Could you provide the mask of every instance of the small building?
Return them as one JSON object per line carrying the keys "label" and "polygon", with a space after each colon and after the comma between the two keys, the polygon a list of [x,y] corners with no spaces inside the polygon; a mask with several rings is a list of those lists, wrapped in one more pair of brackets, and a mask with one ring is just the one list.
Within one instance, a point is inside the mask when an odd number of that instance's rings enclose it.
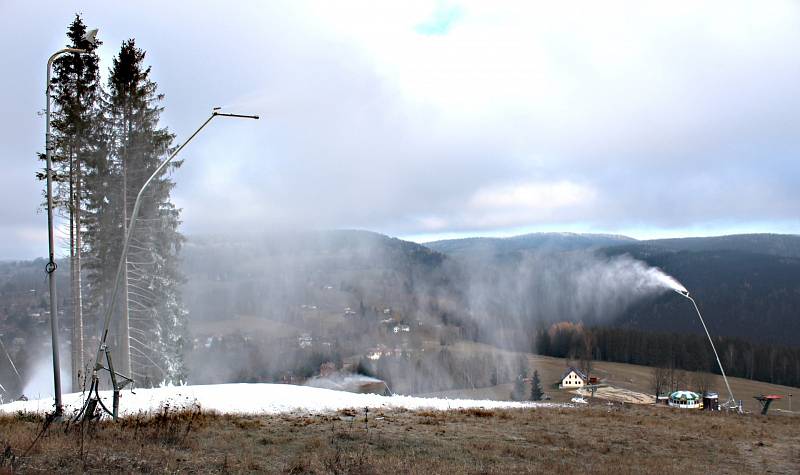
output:
{"label": "small building", "polygon": [[299,347],[302,348],[308,348],[312,346],[313,342],[313,337],[308,333],[304,333],[297,337]]}
{"label": "small building", "polygon": [[376,394],[386,396],[392,395],[386,382],[382,380],[358,374],[349,374],[335,372],[324,377],[320,376],[311,378],[305,382],[305,385],[313,387],[365,394]]}
{"label": "small building", "polygon": [[588,378],[583,372],[573,367],[569,367],[562,375],[560,379],[561,379],[560,388],[580,388],[584,387],[587,383]]}
{"label": "small building", "polygon": [[701,409],[703,406],[701,396],[695,392],[684,390],[679,390],[670,394],[668,403],[670,407],[674,407],[684,409]]}
{"label": "small building", "polygon": [[410,332],[410,326],[406,324],[400,324],[395,326],[394,325],[393,331],[396,335],[397,334],[401,332]]}
{"label": "small building", "polygon": [[719,411],[720,409],[719,398],[718,393],[711,391],[706,391],[703,395],[703,409],[708,410],[715,411],[713,410]]}

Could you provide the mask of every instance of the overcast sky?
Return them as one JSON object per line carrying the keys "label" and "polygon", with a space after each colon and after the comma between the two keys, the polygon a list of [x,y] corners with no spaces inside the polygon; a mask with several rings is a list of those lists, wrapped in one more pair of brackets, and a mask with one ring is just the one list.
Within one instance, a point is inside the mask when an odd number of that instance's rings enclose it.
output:
{"label": "overcast sky", "polygon": [[[163,121],[183,141],[218,104],[233,112],[261,114],[260,122],[217,119],[183,152],[184,166],[175,174],[174,199],[183,210],[185,234],[294,227],[367,229],[419,241],[467,235],[505,235],[536,231],[613,232],[640,238],[744,232],[800,233],[800,8],[798,2],[567,2],[366,2],[80,2],[85,23],[100,29],[102,66],[105,72],[124,39],[135,37],[165,98]],[[76,10],[67,3],[0,0],[0,39],[6,47],[0,58],[0,89],[5,112],[0,119],[0,259],[46,256],[46,216],[38,210],[42,185],[34,180],[36,151],[43,149],[45,64],[48,56],[66,43],[65,32]]]}

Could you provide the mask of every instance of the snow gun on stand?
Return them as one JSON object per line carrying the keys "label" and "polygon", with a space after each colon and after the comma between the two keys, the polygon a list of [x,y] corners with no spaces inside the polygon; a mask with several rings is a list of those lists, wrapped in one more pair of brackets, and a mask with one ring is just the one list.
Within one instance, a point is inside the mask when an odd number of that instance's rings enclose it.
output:
{"label": "snow gun on stand", "polygon": [[[137,194],[120,258],[109,304],[105,310],[103,330],[95,361],[95,365],[92,371],[91,382],[86,401],[74,419],[79,420],[83,418],[90,419],[95,417],[95,413],[98,405],[116,421],[119,414],[119,404],[122,388],[134,382],[131,377],[115,371],[113,366],[110,349],[107,344],[107,339],[112,315],[121,283],[121,277],[127,263],[127,253],[136,222],[145,189],[167,166],[180,151],[215,117],[224,117],[254,119],[259,119],[259,115],[244,115],[221,112],[219,106],[212,109],[211,116],[182,144],[166,159],[162,162],[145,182]],[[109,372],[113,394],[113,402],[111,411],[102,402],[99,392],[99,374],[102,370]],[[106,367],[102,362],[105,355]]]}
{"label": "snow gun on stand", "polygon": [[741,413],[742,409],[741,404],[737,402],[733,394],[719,357],[712,339],[696,302],[690,295],[689,291],[684,288],[675,288],[674,290],[679,294],[691,301],[694,307],[709,341],[719,367],[722,376],[729,394],[729,399],[722,405],[729,409],[734,409]]}

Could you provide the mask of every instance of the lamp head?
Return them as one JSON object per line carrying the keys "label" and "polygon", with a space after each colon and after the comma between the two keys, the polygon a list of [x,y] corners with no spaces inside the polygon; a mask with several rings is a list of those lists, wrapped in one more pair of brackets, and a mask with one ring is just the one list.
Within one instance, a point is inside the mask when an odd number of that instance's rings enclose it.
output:
{"label": "lamp head", "polygon": [[92,29],[90,30],[89,30],[84,34],[83,39],[87,41],[92,45],[96,44],[97,41],[96,36],[98,32],[98,29]]}

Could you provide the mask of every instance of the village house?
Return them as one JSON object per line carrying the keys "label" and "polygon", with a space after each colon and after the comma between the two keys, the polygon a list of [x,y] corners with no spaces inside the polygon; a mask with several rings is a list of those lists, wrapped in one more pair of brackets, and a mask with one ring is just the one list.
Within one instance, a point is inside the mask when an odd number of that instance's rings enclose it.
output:
{"label": "village house", "polygon": [[581,371],[573,367],[569,367],[562,375],[560,379],[560,388],[564,389],[573,388],[580,388],[584,387],[587,383],[587,376]]}
{"label": "village house", "polygon": [[308,333],[302,333],[301,335],[297,337],[298,343],[300,348],[308,348],[312,346],[313,342],[313,337]]}

